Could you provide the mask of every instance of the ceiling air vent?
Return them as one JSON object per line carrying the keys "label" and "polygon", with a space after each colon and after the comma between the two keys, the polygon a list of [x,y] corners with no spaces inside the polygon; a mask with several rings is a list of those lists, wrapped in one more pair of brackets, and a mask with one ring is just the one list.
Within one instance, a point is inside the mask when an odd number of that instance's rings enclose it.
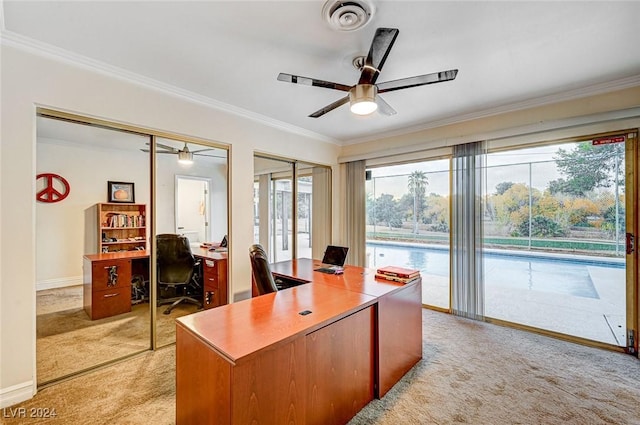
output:
{"label": "ceiling air vent", "polygon": [[328,0],[323,7],[322,13],[323,17],[329,24],[331,28],[341,31],[353,31],[363,27],[369,22],[375,11],[373,4],[369,1],[365,0],[343,1],[335,0]]}

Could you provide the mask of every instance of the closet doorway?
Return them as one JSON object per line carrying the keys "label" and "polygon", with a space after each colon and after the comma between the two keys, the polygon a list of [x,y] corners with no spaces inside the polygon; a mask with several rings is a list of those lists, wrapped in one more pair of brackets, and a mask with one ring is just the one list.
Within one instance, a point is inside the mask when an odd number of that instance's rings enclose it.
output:
{"label": "closet doorway", "polygon": [[[224,145],[181,137],[174,139],[138,128],[42,109],[37,114],[36,172],[43,177],[37,181],[35,206],[36,214],[36,368],[37,384],[40,388],[122,359],[175,342],[175,318],[202,309],[204,304],[204,290],[196,284],[197,296],[203,302],[188,309],[176,308],[169,314],[162,314],[168,305],[161,302],[157,284],[156,235],[164,233],[180,234],[176,220],[176,175],[208,181],[207,203],[197,210],[205,215],[208,228],[189,244],[199,248],[205,239],[220,240],[228,233],[228,148]],[[58,202],[44,202],[47,193],[69,193]],[[202,278],[202,271],[194,268],[194,276]],[[108,261],[116,260],[113,265],[104,263],[106,256]],[[227,299],[216,299],[216,303],[226,303]],[[187,148],[193,155],[183,154]]]}
{"label": "closet doorway", "polygon": [[[150,158],[148,152],[143,152],[150,140],[150,136],[39,115],[37,119],[36,168],[38,174],[54,174],[66,180],[68,188],[58,186],[61,179],[37,179],[36,193],[44,193],[50,180],[58,192],[68,191],[67,197],[58,202],[36,201],[36,366],[38,387],[104,364],[150,349],[150,311],[148,303],[135,303],[122,314],[102,317],[99,312],[90,310],[91,294],[87,294],[83,285],[83,273],[92,273],[82,268],[84,255],[97,254],[102,248],[113,247],[110,233],[108,242],[102,243],[103,233],[96,206],[109,202],[109,181],[131,182],[133,202],[146,210],[146,219],[150,219]],[[114,289],[103,294],[109,302],[129,295],[128,289],[123,293]],[[149,261],[138,264],[136,274],[149,277]],[[117,208],[130,204],[118,204]]]}

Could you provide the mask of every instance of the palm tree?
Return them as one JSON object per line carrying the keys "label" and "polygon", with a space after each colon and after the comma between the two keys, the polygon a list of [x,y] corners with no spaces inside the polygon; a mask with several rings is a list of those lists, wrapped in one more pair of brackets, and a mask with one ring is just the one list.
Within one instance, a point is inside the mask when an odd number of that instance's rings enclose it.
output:
{"label": "palm tree", "polygon": [[422,211],[422,204],[425,196],[426,188],[428,184],[428,179],[424,171],[413,171],[408,178],[408,188],[413,197],[413,233],[418,234],[418,218]]}

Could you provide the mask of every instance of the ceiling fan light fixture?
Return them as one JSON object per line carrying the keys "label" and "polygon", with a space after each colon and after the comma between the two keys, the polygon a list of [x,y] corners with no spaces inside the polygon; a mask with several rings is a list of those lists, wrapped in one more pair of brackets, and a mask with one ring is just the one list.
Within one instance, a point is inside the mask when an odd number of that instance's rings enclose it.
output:
{"label": "ceiling fan light fixture", "polygon": [[193,153],[187,150],[185,152],[184,150],[178,152],[178,163],[188,165],[193,163]]}
{"label": "ceiling fan light fixture", "polygon": [[375,85],[365,84],[358,84],[349,91],[350,109],[352,113],[359,115],[368,115],[376,111],[378,107],[376,102],[377,88]]}

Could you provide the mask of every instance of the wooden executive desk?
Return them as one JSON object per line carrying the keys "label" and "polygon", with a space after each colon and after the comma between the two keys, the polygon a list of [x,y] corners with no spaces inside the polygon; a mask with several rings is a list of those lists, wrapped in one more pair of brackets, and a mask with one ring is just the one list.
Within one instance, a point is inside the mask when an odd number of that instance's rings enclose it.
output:
{"label": "wooden executive desk", "polygon": [[[149,278],[149,250],[91,254],[83,255],[83,307],[92,320],[104,318],[131,311],[131,280],[134,275],[141,275],[147,279]],[[194,256],[202,260],[202,266],[204,299],[203,305],[205,309],[227,304],[227,253],[211,251],[205,248],[195,248],[191,250]],[[112,269],[116,276],[112,278],[110,274]]]}
{"label": "wooden executive desk", "polygon": [[374,397],[382,397],[422,356],[421,279],[405,285],[375,280],[375,271],[347,265],[343,275],[330,275],[312,271],[320,262],[304,259],[272,264],[273,273],[311,282],[306,284],[177,319],[176,373],[177,377],[177,424],[279,424],[284,423],[307,424],[345,424]]}

